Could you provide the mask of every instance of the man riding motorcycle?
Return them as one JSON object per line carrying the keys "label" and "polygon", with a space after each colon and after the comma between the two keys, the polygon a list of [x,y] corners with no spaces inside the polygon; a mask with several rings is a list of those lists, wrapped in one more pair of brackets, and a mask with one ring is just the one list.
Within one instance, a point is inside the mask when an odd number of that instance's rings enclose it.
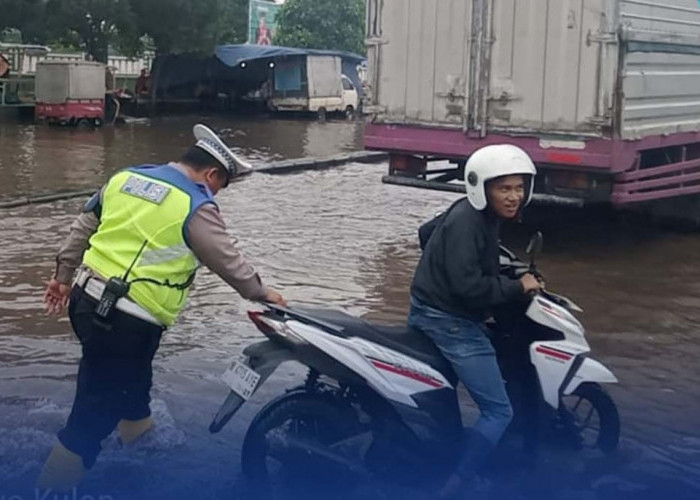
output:
{"label": "man riding motorcycle", "polygon": [[431,339],[449,362],[479,408],[481,414],[474,428],[468,433],[466,447],[457,468],[440,492],[440,498],[454,494],[469,480],[500,440],[512,418],[513,412],[496,358],[495,350],[488,337],[484,322],[497,306],[522,299],[524,295],[540,290],[541,285],[533,274],[527,274],[518,280],[499,275],[499,233],[502,220],[515,220],[531,199],[536,169],[528,155],[518,147],[510,145],[491,145],[476,151],[467,162],[465,170],[467,197],[458,201],[434,223],[415,274],[411,289],[411,308],[408,320],[409,326],[421,331]]}

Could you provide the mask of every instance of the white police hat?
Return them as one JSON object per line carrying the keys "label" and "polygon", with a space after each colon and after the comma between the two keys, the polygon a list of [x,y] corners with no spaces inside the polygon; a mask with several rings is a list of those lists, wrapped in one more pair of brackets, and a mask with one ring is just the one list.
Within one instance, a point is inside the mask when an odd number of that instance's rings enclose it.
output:
{"label": "white police hat", "polygon": [[195,145],[212,155],[227,171],[229,175],[229,179],[252,172],[252,165],[234,154],[226,144],[208,127],[202,124],[196,124],[193,129],[194,136],[197,141]]}

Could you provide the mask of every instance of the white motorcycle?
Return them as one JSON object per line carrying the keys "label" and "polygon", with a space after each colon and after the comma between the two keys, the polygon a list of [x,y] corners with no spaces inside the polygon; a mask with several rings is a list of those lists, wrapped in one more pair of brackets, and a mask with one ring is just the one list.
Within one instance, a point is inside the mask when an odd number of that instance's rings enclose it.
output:
{"label": "white motorcycle", "polygon": [[[435,486],[453,471],[463,449],[463,431],[456,389],[457,379],[449,364],[427,337],[404,326],[392,327],[373,324],[347,314],[329,309],[287,308],[266,304],[263,311],[249,311],[249,317],[268,340],[250,345],[244,351],[245,359],[235,361],[222,377],[232,390],[210,424],[210,433],[218,432],[282,362],[295,361],[309,368],[306,382],[271,401],[257,414],[247,432],[242,449],[242,469],[253,491],[264,496],[278,490],[308,492],[311,484],[317,489],[352,485],[357,475],[410,485]],[[545,438],[573,449],[595,448],[611,454],[618,446],[620,423],[616,405],[600,385],[618,381],[604,365],[587,356],[590,350],[582,324],[571,314],[582,310],[567,298],[543,290],[525,303],[510,306],[491,327],[494,344],[515,412],[513,427],[524,431],[526,448],[533,452]],[[534,260],[543,242],[539,232],[527,249],[532,258],[529,266],[503,247],[501,251],[501,272],[516,278],[527,272],[537,273]]]}

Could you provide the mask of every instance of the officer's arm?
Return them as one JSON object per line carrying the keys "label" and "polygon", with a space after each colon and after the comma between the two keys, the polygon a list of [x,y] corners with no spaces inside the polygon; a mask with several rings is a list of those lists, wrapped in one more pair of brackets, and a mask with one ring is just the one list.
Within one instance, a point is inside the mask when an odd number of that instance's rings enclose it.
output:
{"label": "officer's arm", "polygon": [[248,263],[243,254],[235,247],[235,242],[229,235],[222,217],[214,205],[205,205],[197,210],[190,220],[186,229],[189,245],[195,255],[205,266],[218,275],[231,286],[237,290],[245,299],[258,300],[264,299],[267,291],[252,265]]}
{"label": "officer's arm", "polygon": [[70,233],[56,256],[56,269],[54,278],[64,284],[69,284],[71,280],[76,268],[82,263],[83,255],[89,244],[89,240],[92,235],[98,228],[101,215],[102,195],[102,189],[94,194],[86,204],[80,216],[71,224]]}

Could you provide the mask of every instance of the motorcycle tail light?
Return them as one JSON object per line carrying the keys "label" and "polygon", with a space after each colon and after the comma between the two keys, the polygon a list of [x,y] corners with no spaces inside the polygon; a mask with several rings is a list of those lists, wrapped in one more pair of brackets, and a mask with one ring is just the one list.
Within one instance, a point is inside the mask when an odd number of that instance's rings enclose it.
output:
{"label": "motorcycle tail light", "polygon": [[266,320],[263,315],[264,313],[261,311],[248,311],[249,318],[261,332],[267,336],[274,335],[276,332],[274,326],[267,321]]}
{"label": "motorcycle tail light", "polygon": [[249,311],[248,315],[250,319],[262,333],[269,338],[277,337],[281,337],[290,342],[296,344],[303,344],[307,342],[291,330],[284,322],[280,321],[274,320],[266,316],[264,312],[260,311]]}

